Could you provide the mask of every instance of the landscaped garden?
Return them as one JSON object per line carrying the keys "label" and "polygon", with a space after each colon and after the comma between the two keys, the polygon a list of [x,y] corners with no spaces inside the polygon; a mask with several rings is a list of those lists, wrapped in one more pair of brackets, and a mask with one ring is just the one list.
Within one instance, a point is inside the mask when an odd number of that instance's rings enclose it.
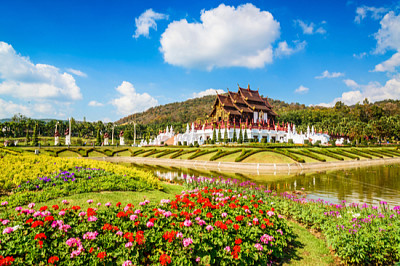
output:
{"label": "landscaped garden", "polygon": [[[336,261],[351,264],[392,264],[400,260],[400,206],[389,206],[383,201],[378,207],[359,204],[332,204],[319,200],[307,200],[303,194],[287,193],[277,194],[249,181],[186,177],[183,185],[168,184],[157,179],[152,173],[134,168],[99,161],[59,158],[42,155],[32,155],[11,151],[3,153],[0,181],[2,189],[0,200],[0,265],[23,264],[49,265],[96,264],[119,265],[233,265],[260,265],[290,263],[334,263],[327,247],[331,248],[336,257]],[[303,228],[309,228],[327,242],[311,235]],[[310,249],[299,255],[295,252],[305,247]],[[228,155],[243,152],[233,150]]]}

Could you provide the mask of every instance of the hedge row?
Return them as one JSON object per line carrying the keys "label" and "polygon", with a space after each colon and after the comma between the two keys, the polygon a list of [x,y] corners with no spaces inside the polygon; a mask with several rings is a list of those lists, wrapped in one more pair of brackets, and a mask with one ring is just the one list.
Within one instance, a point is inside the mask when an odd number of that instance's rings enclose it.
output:
{"label": "hedge row", "polygon": [[360,159],[359,157],[347,152],[341,151],[343,150],[335,149],[335,150],[333,149],[331,150],[330,151],[330,152],[341,155],[342,156],[352,159],[358,160]]}
{"label": "hedge row", "polygon": [[155,158],[159,158],[163,156],[171,154],[177,152],[177,150],[175,149],[167,149],[169,150],[165,150],[155,156]]}
{"label": "hedge row", "polygon": [[140,149],[135,151],[129,150],[131,154],[131,157],[134,157],[143,153],[147,152],[149,150],[142,149]]}
{"label": "hedge row", "polygon": [[309,149],[310,152],[312,152],[323,155],[339,160],[343,161],[344,159],[344,158],[327,150],[323,149],[318,150],[314,149]]}
{"label": "hedge row", "polygon": [[192,155],[187,158],[190,160],[191,160],[206,154],[212,153],[217,151],[217,149],[213,149],[209,150],[198,150]]}
{"label": "hedge row", "polygon": [[151,150],[149,150],[151,151],[143,155],[143,157],[148,157],[152,155],[156,154],[163,151],[160,150],[155,149]]}
{"label": "hedge row", "polygon": [[236,150],[228,151],[220,150],[214,155],[210,158],[210,161],[214,161],[218,159],[226,156],[232,154],[236,153],[241,151],[241,149],[234,149]]}
{"label": "hedge row", "polygon": [[248,157],[259,152],[266,151],[270,151],[266,149],[252,150],[247,150],[243,149],[241,154],[235,159],[235,162],[240,162],[247,158]]}
{"label": "hedge row", "polygon": [[359,156],[362,157],[369,159],[373,159],[372,158],[371,156],[361,152],[354,149],[349,149],[351,150],[347,150],[345,151]]}
{"label": "hedge row", "polygon": [[[361,150],[357,150],[357,151],[362,152],[375,157],[382,158],[383,158],[383,155],[378,152],[370,150],[364,149],[360,151]],[[392,157],[391,155],[390,157]]]}
{"label": "hedge row", "polygon": [[290,152],[296,154],[309,157],[316,160],[323,162],[327,161],[326,160],[326,159],[321,157],[306,150],[292,150],[294,149],[290,150]]}
{"label": "hedge row", "polygon": [[272,149],[274,150],[270,150],[272,151],[286,156],[296,161],[297,162],[301,163],[305,163],[305,160],[286,150],[280,149]]}

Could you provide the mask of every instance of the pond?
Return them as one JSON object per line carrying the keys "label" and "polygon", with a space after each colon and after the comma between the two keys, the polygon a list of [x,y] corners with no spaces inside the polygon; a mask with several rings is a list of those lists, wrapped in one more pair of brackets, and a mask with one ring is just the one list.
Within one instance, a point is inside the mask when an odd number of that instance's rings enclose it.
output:
{"label": "pond", "polygon": [[261,173],[255,174],[222,172],[194,169],[180,168],[159,166],[141,165],[134,164],[134,166],[140,167],[154,172],[158,177],[176,181],[183,182],[185,175],[196,176],[232,178],[243,180],[251,180],[258,184],[262,184],[268,189],[280,192],[285,191],[301,191],[303,187],[308,194],[308,198],[316,199],[320,198],[334,203],[338,203],[344,200],[348,202],[358,202],[378,205],[380,201],[385,201],[391,206],[400,205],[400,165],[385,165],[348,169],[301,174],[272,174],[264,175]]}

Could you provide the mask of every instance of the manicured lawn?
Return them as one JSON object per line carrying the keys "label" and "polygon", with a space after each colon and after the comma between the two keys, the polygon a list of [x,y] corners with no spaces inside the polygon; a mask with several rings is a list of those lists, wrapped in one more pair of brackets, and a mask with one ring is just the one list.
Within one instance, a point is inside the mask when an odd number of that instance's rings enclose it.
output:
{"label": "manicured lawn", "polygon": [[283,155],[272,152],[260,152],[250,156],[242,161],[244,163],[291,163],[296,162],[290,158]]}

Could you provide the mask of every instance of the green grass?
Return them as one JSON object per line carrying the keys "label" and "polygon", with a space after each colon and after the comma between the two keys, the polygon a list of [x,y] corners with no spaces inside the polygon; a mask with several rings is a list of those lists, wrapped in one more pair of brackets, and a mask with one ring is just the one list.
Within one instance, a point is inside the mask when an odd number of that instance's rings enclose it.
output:
{"label": "green grass", "polygon": [[335,264],[335,261],[326,245],[325,241],[316,237],[312,234],[306,229],[298,224],[294,222],[289,221],[289,225],[297,236],[296,240],[294,244],[294,249],[288,254],[287,261],[283,264],[286,265],[331,265]]}
{"label": "green grass", "polygon": [[269,152],[260,152],[255,154],[254,154],[246,158],[241,162],[246,163],[291,163],[296,162],[293,160],[283,155],[277,153]]}

